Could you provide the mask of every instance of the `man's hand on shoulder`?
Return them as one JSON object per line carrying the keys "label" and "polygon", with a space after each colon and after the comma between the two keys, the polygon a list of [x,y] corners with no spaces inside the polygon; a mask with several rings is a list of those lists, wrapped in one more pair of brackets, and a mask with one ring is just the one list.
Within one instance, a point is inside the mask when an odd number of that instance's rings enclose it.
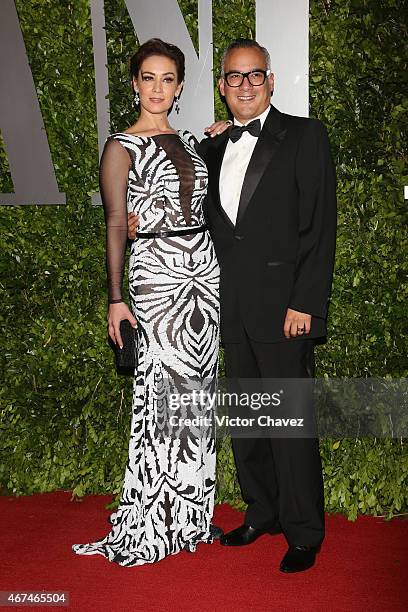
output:
{"label": "man's hand on shoulder", "polygon": [[304,313],[288,308],[287,311],[284,324],[284,334],[286,338],[301,336],[305,335],[310,333],[312,315]]}
{"label": "man's hand on shoulder", "polygon": [[139,216],[134,213],[128,213],[128,238],[133,241],[136,237],[137,231],[139,224]]}

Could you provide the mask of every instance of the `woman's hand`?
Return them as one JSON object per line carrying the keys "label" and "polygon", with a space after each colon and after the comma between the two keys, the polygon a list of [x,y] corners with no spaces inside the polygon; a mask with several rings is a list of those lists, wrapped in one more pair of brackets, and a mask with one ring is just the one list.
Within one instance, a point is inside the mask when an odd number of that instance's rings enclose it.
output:
{"label": "woman's hand", "polygon": [[223,119],[222,121],[218,121],[213,123],[210,127],[205,128],[204,133],[210,136],[210,137],[214,137],[224,132],[232,123],[230,120],[224,121]]}
{"label": "woman's hand", "polygon": [[139,216],[132,212],[128,214],[128,238],[131,240],[135,240],[139,223]]}
{"label": "woman's hand", "polygon": [[108,317],[107,315],[109,337],[122,349],[123,347],[123,342],[120,333],[120,321],[127,319],[133,327],[137,327],[137,322],[135,318],[128,307],[124,302],[119,302],[121,303],[109,304]]}

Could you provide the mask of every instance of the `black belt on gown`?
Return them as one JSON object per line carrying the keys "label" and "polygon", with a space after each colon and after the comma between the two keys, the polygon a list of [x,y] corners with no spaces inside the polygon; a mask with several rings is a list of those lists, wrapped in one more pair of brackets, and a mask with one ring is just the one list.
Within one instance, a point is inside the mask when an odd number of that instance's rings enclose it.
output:
{"label": "black belt on gown", "polygon": [[187,235],[200,233],[206,231],[209,225],[205,224],[204,225],[197,227],[190,228],[188,227],[176,230],[164,230],[156,232],[137,232],[136,238],[163,238],[167,237]]}

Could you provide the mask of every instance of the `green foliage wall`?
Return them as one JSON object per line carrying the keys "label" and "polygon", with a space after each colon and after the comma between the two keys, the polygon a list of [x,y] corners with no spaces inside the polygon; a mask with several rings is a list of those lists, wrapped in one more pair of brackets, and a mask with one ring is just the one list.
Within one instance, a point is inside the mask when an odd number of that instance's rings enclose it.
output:
{"label": "green foliage wall", "polygon": [[[67,207],[0,207],[1,237],[0,281],[1,365],[0,481],[4,491],[18,494],[72,487],[78,496],[88,492],[120,493],[127,454],[131,401],[131,381],[116,374],[106,339],[106,302],[103,210],[91,206],[89,194],[97,189],[98,161],[91,25],[88,1],[20,0],[16,2],[60,188],[67,193]],[[321,118],[328,127],[338,172],[339,223],[337,257],[330,321],[330,341],[318,349],[319,374],[327,376],[406,376],[406,338],[404,334],[404,299],[407,295],[403,194],[407,136],[403,129],[407,102],[401,85],[407,69],[403,52],[407,29],[403,19],[404,0],[312,0],[310,24],[311,115]],[[324,440],[321,445],[324,470],[327,509],[355,517],[358,512],[392,514],[408,509],[408,454],[404,440]],[[106,12],[112,121],[112,130],[122,129],[134,121],[127,72],[127,60],[136,47],[133,30],[122,0],[105,0]],[[213,0],[214,22],[214,66],[218,66],[221,52],[231,38],[255,35],[255,0]],[[218,500],[241,504],[229,440],[219,441]],[[197,43],[197,1],[179,0],[193,41]],[[13,190],[5,154],[0,144],[1,192]],[[216,92],[216,117],[225,117],[225,110]]]}

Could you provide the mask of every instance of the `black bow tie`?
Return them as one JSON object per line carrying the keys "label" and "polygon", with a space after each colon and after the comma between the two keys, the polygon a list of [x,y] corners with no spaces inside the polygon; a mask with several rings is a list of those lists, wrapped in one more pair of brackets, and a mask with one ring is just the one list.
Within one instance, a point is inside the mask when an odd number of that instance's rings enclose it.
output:
{"label": "black bow tie", "polygon": [[254,137],[259,137],[261,130],[261,124],[260,119],[256,119],[247,124],[248,125],[240,126],[234,125],[231,130],[229,136],[230,140],[234,143],[238,141],[241,137],[244,132],[247,131]]}

